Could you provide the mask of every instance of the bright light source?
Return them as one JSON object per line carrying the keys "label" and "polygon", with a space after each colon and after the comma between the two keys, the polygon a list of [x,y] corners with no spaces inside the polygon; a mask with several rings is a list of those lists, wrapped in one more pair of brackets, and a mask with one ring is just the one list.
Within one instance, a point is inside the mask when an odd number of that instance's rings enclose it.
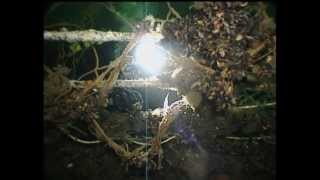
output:
{"label": "bright light source", "polygon": [[147,34],[142,37],[135,50],[135,55],[134,53],[135,59],[135,64],[139,65],[142,68],[146,71],[154,75],[156,75],[160,72],[162,67],[165,65],[167,58],[166,54],[162,48],[156,44],[160,39],[150,34]]}

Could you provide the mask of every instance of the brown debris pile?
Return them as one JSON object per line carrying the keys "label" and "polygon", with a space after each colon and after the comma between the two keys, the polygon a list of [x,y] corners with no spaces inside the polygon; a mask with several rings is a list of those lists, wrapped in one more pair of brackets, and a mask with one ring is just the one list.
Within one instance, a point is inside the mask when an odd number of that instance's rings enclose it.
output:
{"label": "brown debris pile", "polygon": [[[202,80],[195,76],[196,72],[191,73],[192,69],[180,71],[181,77],[191,76],[204,82],[193,81],[193,83],[186,83],[185,85],[192,88],[198,86],[197,90],[204,94],[208,99],[213,101],[223,109],[235,103],[235,98],[234,91],[236,83],[244,79],[248,79],[248,81],[255,81],[260,78],[269,78],[275,76],[275,32],[274,23],[271,18],[267,15],[265,4],[261,3],[229,2],[198,2],[194,7],[195,10],[187,16],[174,22],[168,22],[164,25],[163,34],[165,37],[162,44],[174,44],[171,48],[183,55],[189,57],[194,58],[197,63],[212,69],[212,73]],[[188,78],[179,79],[180,82],[185,82]]]}
{"label": "brown debris pile", "polygon": [[57,66],[59,67],[54,68],[53,67],[54,71],[45,66],[45,70],[47,74],[44,81],[44,120],[50,122],[58,122],[63,123],[71,119],[76,119],[81,117],[81,111],[74,102],[75,97],[74,92],[72,88],[69,83],[69,79],[65,76],[71,71],[65,67]]}

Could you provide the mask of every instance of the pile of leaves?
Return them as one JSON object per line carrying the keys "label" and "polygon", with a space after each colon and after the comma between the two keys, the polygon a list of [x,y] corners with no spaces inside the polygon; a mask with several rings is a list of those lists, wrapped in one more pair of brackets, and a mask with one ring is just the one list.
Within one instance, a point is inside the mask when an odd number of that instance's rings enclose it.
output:
{"label": "pile of leaves", "polygon": [[[205,82],[211,82],[208,87],[202,83],[203,88],[199,88],[205,93],[206,97],[220,105],[222,109],[229,107],[236,103],[235,94],[236,84],[243,81],[256,82],[260,80],[275,78],[275,25],[273,19],[268,16],[266,4],[262,3],[232,2],[197,2],[193,7],[189,15],[183,18],[170,22],[165,23],[162,32],[165,38],[162,43],[166,46],[171,45],[169,48],[183,56],[192,57],[201,64],[213,69],[212,77]],[[264,87],[267,85],[263,85],[259,87]]]}

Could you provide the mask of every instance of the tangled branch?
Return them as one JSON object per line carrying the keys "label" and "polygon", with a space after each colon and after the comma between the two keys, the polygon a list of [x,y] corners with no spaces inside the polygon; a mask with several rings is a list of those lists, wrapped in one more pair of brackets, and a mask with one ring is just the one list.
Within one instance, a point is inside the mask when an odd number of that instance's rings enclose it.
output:
{"label": "tangled branch", "polygon": [[95,48],[93,47],[92,47],[96,60],[96,68],[95,66],[94,70],[96,77],[100,76],[98,74],[99,63],[99,59],[98,54]]}
{"label": "tangled branch", "polygon": [[127,158],[131,156],[131,153],[126,150],[126,149],[114,142],[111,138],[106,135],[104,131],[95,119],[91,116],[91,118],[90,118],[93,123],[96,130],[100,137],[102,137],[105,142],[113,149],[114,149],[117,154],[121,157]]}
{"label": "tangled branch", "polygon": [[[182,19],[182,18],[178,12],[173,8],[169,2],[167,2],[167,5],[170,11],[170,13],[171,11],[173,15],[174,14],[177,18]],[[171,15],[167,15],[167,20],[168,18],[168,17]]]}
{"label": "tangled branch", "polygon": [[67,132],[64,128],[60,128],[61,132],[62,132],[66,135],[71,139],[76,142],[83,144],[94,144],[101,143],[101,141],[99,140],[89,141],[80,139],[80,138],[74,136]]}

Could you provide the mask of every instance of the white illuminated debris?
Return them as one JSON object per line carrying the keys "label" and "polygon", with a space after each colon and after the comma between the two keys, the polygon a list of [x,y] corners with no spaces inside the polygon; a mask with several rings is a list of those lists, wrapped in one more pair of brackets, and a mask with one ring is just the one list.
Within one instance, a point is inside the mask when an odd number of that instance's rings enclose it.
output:
{"label": "white illuminated debris", "polygon": [[168,109],[169,105],[168,107],[168,100],[169,92],[166,97],[164,102],[163,109]]}
{"label": "white illuminated debris", "polygon": [[146,71],[154,75],[157,75],[165,64],[167,59],[166,53],[164,51],[161,47],[157,45],[157,42],[159,42],[160,38],[156,36],[149,34],[145,34],[142,38],[136,47],[134,57],[135,55],[135,64],[136,64]]}
{"label": "white illuminated debris", "polygon": [[165,99],[163,107],[163,113],[166,114],[167,114],[169,107],[168,103],[168,99],[169,93],[168,93]]}

